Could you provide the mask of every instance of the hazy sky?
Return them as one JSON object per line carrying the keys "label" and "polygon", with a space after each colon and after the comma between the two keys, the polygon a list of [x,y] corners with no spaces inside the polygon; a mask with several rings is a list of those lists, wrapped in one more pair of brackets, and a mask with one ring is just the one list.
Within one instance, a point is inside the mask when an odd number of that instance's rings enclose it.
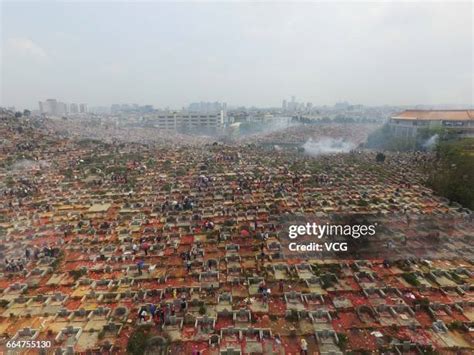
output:
{"label": "hazy sky", "polygon": [[299,101],[310,101],[317,105],[346,100],[357,104],[419,104],[458,103],[471,104],[473,100],[473,6],[470,2],[418,3],[258,3],[171,3],[93,2],[87,1],[67,3],[2,1],[2,37],[1,105],[12,105],[37,109],[37,101],[52,97],[67,102],[86,102],[91,106],[124,103],[152,104],[158,107],[180,107],[192,101],[225,101],[233,105],[279,106],[282,99],[295,95]]}

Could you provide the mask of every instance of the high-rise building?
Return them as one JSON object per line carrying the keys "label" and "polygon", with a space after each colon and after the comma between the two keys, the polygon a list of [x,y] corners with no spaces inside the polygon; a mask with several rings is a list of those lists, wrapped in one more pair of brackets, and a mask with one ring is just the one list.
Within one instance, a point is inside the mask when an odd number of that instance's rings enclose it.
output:
{"label": "high-rise building", "polygon": [[287,110],[287,102],[288,101],[284,100],[282,102],[282,110],[285,111]]}
{"label": "high-rise building", "polygon": [[47,99],[45,103],[45,112],[51,115],[57,115],[58,109],[57,100],[55,99]]}
{"label": "high-rise building", "polygon": [[66,115],[68,112],[68,108],[67,104],[66,104],[62,102],[58,102],[57,105],[57,110],[56,114],[59,116]]}
{"label": "high-rise building", "polygon": [[83,103],[79,105],[79,112],[82,113],[87,113],[88,111],[87,106],[88,105]]}
{"label": "high-rise building", "polygon": [[291,98],[291,102],[288,103],[287,106],[288,111],[296,111],[297,109],[297,105],[295,96],[292,96]]}
{"label": "high-rise building", "polygon": [[79,111],[78,105],[75,103],[71,103],[69,107],[70,111],[70,113],[75,114],[77,114]]}
{"label": "high-rise building", "polygon": [[52,116],[60,116],[65,115],[69,112],[67,103],[62,102],[58,101],[55,99],[47,99],[47,100],[43,102],[39,101],[39,109],[40,113],[45,114]]}

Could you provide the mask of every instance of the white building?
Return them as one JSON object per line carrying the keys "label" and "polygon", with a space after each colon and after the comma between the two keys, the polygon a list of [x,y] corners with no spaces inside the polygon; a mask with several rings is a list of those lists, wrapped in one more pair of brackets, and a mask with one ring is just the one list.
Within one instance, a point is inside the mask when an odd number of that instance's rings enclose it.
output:
{"label": "white building", "polygon": [[151,115],[145,117],[145,120],[149,123],[162,130],[179,131],[195,130],[196,131],[215,131],[223,128],[224,124],[224,113],[223,111],[212,113],[202,113],[183,111],[181,112],[161,112]]}

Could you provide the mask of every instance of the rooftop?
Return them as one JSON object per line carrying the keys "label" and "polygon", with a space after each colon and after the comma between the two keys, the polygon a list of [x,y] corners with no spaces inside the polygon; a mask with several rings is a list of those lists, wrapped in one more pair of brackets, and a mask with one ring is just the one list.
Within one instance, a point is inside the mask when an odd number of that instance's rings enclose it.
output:
{"label": "rooftop", "polygon": [[417,120],[431,120],[436,121],[440,120],[465,121],[474,120],[474,110],[406,110],[392,117],[392,119]]}

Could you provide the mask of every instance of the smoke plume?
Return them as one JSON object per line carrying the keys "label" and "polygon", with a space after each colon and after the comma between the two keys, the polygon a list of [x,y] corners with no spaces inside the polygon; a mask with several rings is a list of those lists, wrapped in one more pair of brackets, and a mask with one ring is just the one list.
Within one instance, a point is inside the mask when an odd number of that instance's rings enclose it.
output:
{"label": "smoke plume", "polygon": [[436,145],[437,144],[439,139],[439,135],[437,134],[436,134],[431,137],[425,142],[424,142],[422,146],[426,149],[429,150],[433,149]]}
{"label": "smoke plume", "polygon": [[347,153],[354,149],[357,145],[352,142],[343,140],[342,138],[333,138],[325,137],[314,141],[311,138],[303,145],[304,151],[313,156],[340,153]]}

